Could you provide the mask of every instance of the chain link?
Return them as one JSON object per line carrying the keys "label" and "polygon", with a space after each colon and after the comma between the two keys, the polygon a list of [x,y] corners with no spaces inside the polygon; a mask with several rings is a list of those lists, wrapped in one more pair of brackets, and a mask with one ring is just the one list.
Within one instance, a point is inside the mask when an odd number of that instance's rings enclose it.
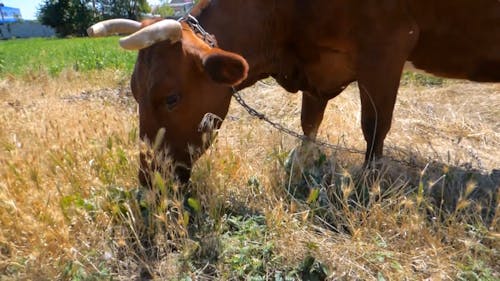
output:
{"label": "chain link", "polygon": [[178,21],[180,22],[184,22],[189,25],[190,28],[204,40],[204,42],[208,44],[211,48],[217,47],[217,42],[215,36],[205,31],[203,27],[199,24],[198,20],[189,13],[179,19]]}
{"label": "chain link", "polygon": [[310,142],[329,149],[346,151],[351,153],[364,154],[366,152],[356,149],[348,148],[318,140],[312,139],[305,135],[299,133],[271,120],[262,113],[259,112],[246,103],[237,90],[233,86],[233,96],[236,101],[252,116],[257,118],[267,123],[279,131],[303,141]]}

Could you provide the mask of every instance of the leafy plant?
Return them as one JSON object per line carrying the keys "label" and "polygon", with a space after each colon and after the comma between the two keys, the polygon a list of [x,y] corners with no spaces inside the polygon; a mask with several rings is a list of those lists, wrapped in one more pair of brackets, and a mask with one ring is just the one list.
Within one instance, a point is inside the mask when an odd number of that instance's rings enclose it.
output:
{"label": "leafy plant", "polygon": [[461,281],[480,281],[478,280],[485,281],[489,281],[498,280],[496,276],[493,273],[493,269],[492,269],[482,261],[477,259],[469,258],[469,263],[462,267],[462,271],[458,274],[457,279]]}
{"label": "leafy plant", "polygon": [[230,217],[227,222],[229,228],[222,236],[222,243],[224,246],[224,250],[222,254],[222,258],[225,263],[229,265],[230,272],[233,272],[237,278],[249,278],[253,280],[267,276],[279,259],[279,256],[275,256],[274,249],[274,243],[267,240],[267,228],[265,224],[265,218],[262,216],[254,216],[250,217]]}
{"label": "leafy plant", "polygon": [[413,72],[408,71],[403,74],[401,82],[402,85],[406,85],[413,84],[420,86],[430,86],[435,87],[442,86],[445,80],[443,78],[435,76],[429,74],[425,74],[414,72]]}

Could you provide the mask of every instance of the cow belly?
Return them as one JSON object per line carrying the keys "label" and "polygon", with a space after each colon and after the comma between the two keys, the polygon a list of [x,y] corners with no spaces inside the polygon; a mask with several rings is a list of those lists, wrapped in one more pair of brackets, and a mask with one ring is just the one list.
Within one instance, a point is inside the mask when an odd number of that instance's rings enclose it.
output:
{"label": "cow belly", "polygon": [[433,75],[447,78],[464,79],[479,82],[500,82],[500,60],[465,58],[461,61],[460,59],[454,60],[448,60],[441,58],[441,60],[436,58],[436,62],[428,63],[429,60],[410,62],[405,63],[405,70],[414,71],[424,73],[433,74]]}
{"label": "cow belly", "polygon": [[309,86],[316,91],[328,94],[338,92],[338,89],[351,82],[355,79],[355,68],[351,58],[347,53],[333,53],[324,53],[320,54],[320,59],[312,63],[305,63],[305,73]]}
{"label": "cow belly", "polygon": [[415,67],[435,75],[450,78],[466,79],[474,81],[485,82],[500,82],[500,41],[492,37],[488,34],[480,36],[480,34],[466,38],[461,37],[455,33],[447,34],[439,34],[435,32],[427,31],[421,33],[418,44],[413,51],[409,59]]}
{"label": "cow belly", "polygon": [[482,61],[478,63],[477,67],[470,73],[468,79],[475,81],[482,82],[500,82],[500,60],[498,61],[492,61],[494,60],[489,61],[485,60],[487,61]]}

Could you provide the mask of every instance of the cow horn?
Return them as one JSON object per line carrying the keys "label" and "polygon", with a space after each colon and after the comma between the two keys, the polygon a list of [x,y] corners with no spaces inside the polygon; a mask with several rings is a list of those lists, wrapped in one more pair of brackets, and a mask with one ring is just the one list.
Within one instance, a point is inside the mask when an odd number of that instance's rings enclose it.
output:
{"label": "cow horn", "polygon": [[120,39],[120,46],[125,49],[130,50],[138,50],[146,48],[158,42],[164,41],[168,39],[172,43],[178,42],[182,36],[182,28],[180,23],[174,20],[167,19],[155,23],[145,27],[134,33],[129,36]]}
{"label": "cow horn", "polygon": [[107,36],[115,34],[129,34],[133,33],[137,31],[141,28],[141,23],[139,22],[127,19],[109,19],[111,20],[106,20],[93,25],[87,29],[87,32],[90,37],[98,37]]}

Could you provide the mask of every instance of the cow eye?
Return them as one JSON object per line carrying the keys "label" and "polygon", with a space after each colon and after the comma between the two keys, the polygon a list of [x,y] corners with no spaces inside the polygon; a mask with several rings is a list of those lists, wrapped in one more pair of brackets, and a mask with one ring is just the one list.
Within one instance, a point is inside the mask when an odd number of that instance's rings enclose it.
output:
{"label": "cow eye", "polygon": [[173,94],[168,96],[167,96],[165,100],[165,104],[167,108],[169,111],[173,110],[178,103],[180,99],[180,95],[178,94]]}

